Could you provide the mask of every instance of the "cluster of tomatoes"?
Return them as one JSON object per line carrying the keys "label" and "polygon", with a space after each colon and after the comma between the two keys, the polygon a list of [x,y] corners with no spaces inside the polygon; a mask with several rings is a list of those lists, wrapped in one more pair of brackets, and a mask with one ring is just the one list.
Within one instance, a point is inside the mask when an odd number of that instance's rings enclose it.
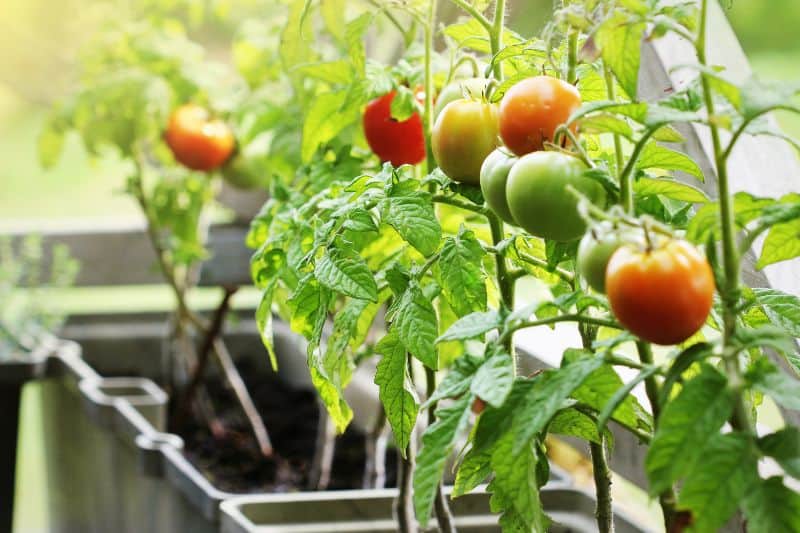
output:
{"label": "cluster of tomatoes", "polygon": [[[498,105],[486,102],[487,79],[470,79],[444,87],[437,100],[431,140],[433,155],[440,169],[452,180],[481,187],[487,205],[504,221],[522,228],[531,234],[548,240],[572,241],[582,237],[577,257],[579,272],[594,290],[607,294],[614,315],[627,329],[648,342],[670,345],[685,341],[701,328],[709,315],[713,301],[714,279],[710,265],[697,248],[683,240],[657,234],[648,234],[640,227],[618,228],[609,223],[599,224],[587,231],[585,222],[578,212],[577,199],[568,186],[578,191],[597,205],[604,206],[606,199],[605,190],[598,182],[585,176],[586,166],[580,159],[558,150],[546,151],[547,145],[554,142],[558,131],[581,104],[580,95],[574,86],[550,76],[536,76],[518,82],[506,92]],[[392,92],[370,103],[364,115],[364,130],[369,145],[376,155],[396,166],[420,163],[426,156],[422,121],[417,113],[403,122],[391,118]]]}

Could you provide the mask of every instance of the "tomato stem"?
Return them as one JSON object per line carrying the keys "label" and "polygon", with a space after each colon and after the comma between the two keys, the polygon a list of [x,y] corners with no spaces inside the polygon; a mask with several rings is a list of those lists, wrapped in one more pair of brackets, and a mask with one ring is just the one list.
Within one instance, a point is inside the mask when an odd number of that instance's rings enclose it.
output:
{"label": "tomato stem", "polygon": [[[734,218],[733,199],[730,192],[727,164],[727,158],[731,152],[723,150],[718,127],[714,119],[715,105],[710,83],[706,72],[700,72],[704,101],[709,119],[708,124],[710,129],[718,182],[724,270],[725,275],[724,286],[720,293],[723,303],[723,353],[728,354],[723,359],[730,386],[735,392],[734,410],[731,422],[733,428],[740,431],[752,432],[751,421],[741,393],[738,388],[742,381],[741,370],[739,366],[739,353],[736,349],[728,350],[736,331],[737,307],[740,291],[740,258],[736,238],[736,230]],[[702,0],[696,50],[700,65],[707,66],[706,43],[708,24],[708,0]]]}
{"label": "tomato stem", "polygon": [[[490,39],[492,56],[493,60],[501,48],[503,36],[504,23],[506,4],[506,0],[496,0],[493,22],[493,26],[490,32]],[[495,79],[498,81],[503,81],[502,62],[495,61],[493,70]]]}
{"label": "tomato stem", "polygon": [[[603,64],[604,75],[607,92],[607,96],[610,101],[616,101],[616,95],[615,84],[612,72],[609,66],[604,61]],[[624,166],[624,155],[622,147],[621,138],[620,134],[614,133],[613,138],[615,151],[616,171],[620,176]]]}
{"label": "tomato stem", "polygon": [[579,32],[577,29],[573,29],[570,33],[568,39],[568,59],[567,82],[574,85],[577,83],[577,73],[576,69],[578,61],[578,42]]}

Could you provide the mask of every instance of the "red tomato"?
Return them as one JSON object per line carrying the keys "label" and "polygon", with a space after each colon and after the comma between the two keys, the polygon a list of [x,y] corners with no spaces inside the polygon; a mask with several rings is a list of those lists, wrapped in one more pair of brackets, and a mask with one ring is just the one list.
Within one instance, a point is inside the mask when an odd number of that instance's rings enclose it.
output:
{"label": "red tomato", "polygon": [[366,139],[372,151],[383,161],[388,161],[395,167],[405,164],[416,165],[423,161],[426,155],[422,121],[418,113],[414,113],[411,117],[403,121],[397,121],[391,117],[391,103],[397,93],[393,91],[370,102],[366,107],[363,118],[363,125]]}
{"label": "red tomato", "polygon": [[208,110],[195,104],[188,104],[180,107],[174,111],[170,118],[165,137],[165,141],[170,148],[176,160],[190,169],[201,171],[211,171],[219,167],[229,159],[235,147],[235,140],[231,129],[221,120],[211,119]]}
{"label": "red tomato", "polygon": [[537,76],[520,81],[509,89],[502,98],[499,110],[499,130],[502,140],[509,149],[519,156],[544,149],[544,143],[553,141],[556,129],[567,121],[569,117],[581,104],[579,92],[575,87],[565,82],[549,76]]}
{"label": "red tomato", "polygon": [[655,249],[650,250],[634,245],[623,245],[611,256],[606,269],[606,292],[613,312],[621,324],[642,339],[656,344],[671,345],[683,342],[697,332],[704,324],[711,310],[715,285],[712,270],[708,262],[698,249],[686,241],[669,239],[657,244]]}

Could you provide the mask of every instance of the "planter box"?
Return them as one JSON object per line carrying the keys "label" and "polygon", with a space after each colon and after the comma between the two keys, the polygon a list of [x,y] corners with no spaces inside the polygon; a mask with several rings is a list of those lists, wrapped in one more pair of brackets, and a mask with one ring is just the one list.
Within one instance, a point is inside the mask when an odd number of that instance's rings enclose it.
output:
{"label": "planter box", "polygon": [[[22,374],[39,380],[28,385],[38,394],[42,434],[46,436],[44,457],[48,477],[47,506],[50,524],[45,530],[52,533],[140,533],[276,531],[395,531],[390,504],[397,490],[361,490],[312,493],[256,494],[245,496],[217,490],[184,455],[182,439],[164,431],[167,396],[150,378],[103,378],[91,367],[98,366],[106,373],[116,374],[122,371],[154,377],[161,369],[157,340],[163,336],[163,327],[138,323],[135,337],[128,338],[99,333],[99,325],[68,327],[65,333],[79,339],[87,347],[85,363],[75,342],[61,342],[56,349],[27,363]],[[544,494],[547,510],[560,522],[569,525],[571,531],[592,531],[594,500],[589,494],[571,489],[555,467],[552,472],[557,480]],[[282,377],[294,385],[308,382],[304,347],[283,323],[274,324]],[[497,517],[489,515],[487,494],[479,492],[454,500],[454,509],[465,531],[494,531]],[[370,380],[355,378],[347,397],[354,406],[357,420],[367,421],[377,406],[377,395]],[[227,338],[234,354],[261,344],[255,331],[241,322]],[[644,531],[623,517],[618,517],[618,532]],[[313,523],[309,523],[309,502],[314,510]],[[139,348],[126,354],[124,346]],[[265,356],[261,362],[266,372],[267,364]]]}
{"label": "planter box", "polygon": [[[397,524],[393,517],[393,502],[399,492],[395,489],[346,491],[335,493],[305,493],[286,495],[252,496],[235,498],[222,503],[222,515],[221,532],[226,533],[309,533],[356,532],[387,533],[397,531]],[[541,492],[543,503],[554,523],[549,529],[550,533],[591,533],[597,530],[594,514],[595,502],[593,495],[577,490],[562,482],[550,482]],[[488,533],[499,532],[498,517],[490,512],[489,504],[490,496],[481,487],[468,494],[450,501],[458,531],[474,533]],[[615,514],[615,530],[619,533],[639,533],[643,531],[624,516]]]}

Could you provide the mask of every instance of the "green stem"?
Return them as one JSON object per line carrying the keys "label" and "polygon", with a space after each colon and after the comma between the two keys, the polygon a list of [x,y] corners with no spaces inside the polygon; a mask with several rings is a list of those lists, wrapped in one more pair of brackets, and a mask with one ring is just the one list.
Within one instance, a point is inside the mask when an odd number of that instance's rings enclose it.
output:
{"label": "green stem", "polygon": [[605,442],[605,436],[602,432],[600,435],[600,443],[589,442],[593,469],[593,473],[597,496],[596,515],[596,520],[599,533],[613,533],[614,529],[610,490],[611,488],[611,472],[608,463]]}
{"label": "green stem", "polygon": [[[495,257],[498,286],[503,304],[508,310],[513,310],[514,306],[514,281],[509,274],[505,258],[502,254],[496,254]],[[489,222],[493,243],[495,246],[504,239],[503,222],[492,212],[488,212],[487,217]],[[513,357],[513,344],[510,336],[506,341],[506,348]]]}
{"label": "green stem", "polygon": [[520,330],[545,325],[550,325],[563,322],[576,322],[582,324],[587,324],[597,326],[601,326],[619,329],[622,327],[615,321],[601,318],[577,314],[567,314],[538,320],[521,322],[508,329],[503,337],[508,337],[513,333]]}
{"label": "green stem", "polygon": [[517,251],[517,255],[520,260],[553,273],[569,284],[571,284],[574,280],[574,276],[571,272],[559,267],[552,269],[546,260],[538,258],[523,252]]}
{"label": "green stem", "polygon": [[425,26],[424,34],[425,44],[424,67],[424,89],[425,93],[424,106],[424,125],[426,152],[426,169],[429,174],[435,169],[436,163],[433,157],[431,136],[433,123],[433,81],[432,62],[434,29],[436,17],[437,4],[437,0],[430,0],[428,16]]}
{"label": "green stem", "polygon": [[578,30],[572,30],[569,35],[568,42],[568,59],[567,82],[571,84],[577,84],[577,74],[576,70],[578,59],[577,57],[578,53],[578,38],[579,34]]}
{"label": "green stem", "polygon": [[[714,119],[715,105],[708,76],[704,71],[700,73],[704,99],[708,114],[718,180],[724,273],[725,273],[724,287],[720,295],[723,302],[723,353],[731,353],[724,358],[724,364],[731,389],[735,391],[734,412],[731,421],[732,427],[739,431],[752,432],[751,422],[741,392],[743,381],[739,364],[739,353],[735,350],[728,350],[736,331],[737,305],[740,289],[740,258],[736,238],[736,228],[734,218],[733,198],[730,192],[727,164],[727,158],[730,152],[723,150],[718,127]],[[700,18],[699,31],[696,47],[699,63],[704,67],[708,66],[706,51],[706,43],[708,20],[708,0],[702,0]]]}
{"label": "green stem", "polygon": [[633,183],[633,175],[636,168],[636,164],[645,146],[657,129],[658,128],[652,128],[648,130],[636,144],[629,160],[623,171],[620,175],[620,180],[621,200],[622,206],[626,213],[630,214],[634,214]]}
{"label": "green stem", "polygon": [[[624,155],[622,147],[621,136],[615,133],[613,136],[615,152],[616,167],[617,173],[621,175],[624,164]],[[612,71],[605,62],[603,66],[604,70],[604,75],[607,91],[607,96],[610,101],[616,101],[615,86]]]}
{"label": "green stem", "polygon": [[[503,36],[505,14],[506,0],[496,0],[495,7],[492,29],[490,31],[490,40],[492,56],[494,58],[500,50],[502,44]],[[503,79],[502,64],[496,61],[493,68],[494,78],[500,83]]]}
{"label": "green stem", "polygon": [[455,198],[443,195],[434,195],[432,201],[436,203],[441,203],[454,206],[462,209],[486,216],[490,215],[490,210],[478,205],[462,201]]}
{"label": "green stem", "polygon": [[480,12],[468,2],[464,0],[451,0],[451,2],[460,8],[472,17],[487,30],[490,34],[493,30],[492,23]]}

